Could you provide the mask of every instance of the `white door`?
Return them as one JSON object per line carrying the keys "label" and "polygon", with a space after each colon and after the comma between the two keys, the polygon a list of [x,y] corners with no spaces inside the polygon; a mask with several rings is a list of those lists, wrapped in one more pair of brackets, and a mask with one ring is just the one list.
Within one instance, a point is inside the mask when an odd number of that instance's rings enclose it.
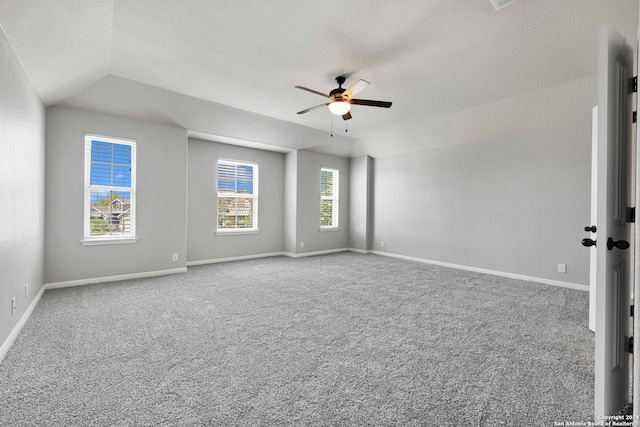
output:
{"label": "white door", "polygon": [[[593,234],[589,237],[593,240],[597,239],[596,230],[593,225],[597,223],[597,187],[598,179],[597,175],[598,147],[597,127],[598,115],[598,107],[594,106],[592,110],[592,151],[591,174],[591,200],[590,225],[585,227],[585,231]],[[590,254],[589,298],[589,329],[595,332],[596,324],[596,298],[597,248],[591,245]]]}
{"label": "white door", "polygon": [[629,90],[629,82],[633,72],[633,50],[626,40],[608,23],[599,28],[598,79],[598,132],[597,237],[595,376],[595,419],[599,420],[601,416],[616,414],[629,400],[629,353],[625,352],[626,337],[630,336],[629,302],[632,267],[629,246],[631,238],[631,225],[626,222],[626,207],[632,205],[629,195],[631,174],[631,149],[632,97]]}

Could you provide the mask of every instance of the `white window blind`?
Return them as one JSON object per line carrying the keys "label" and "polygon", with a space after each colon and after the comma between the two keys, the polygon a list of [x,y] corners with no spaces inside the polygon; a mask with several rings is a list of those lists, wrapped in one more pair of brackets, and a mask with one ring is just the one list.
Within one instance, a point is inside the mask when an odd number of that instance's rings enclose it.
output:
{"label": "white window blind", "polygon": [[258,164],[219,159],[217,166],[217,197],[218,201],[217,214],[217,231],[258,231]]}
{"label": "white window blind", "polygon": [[85,188],[84,237],[85,241],[98,240],[111,240],[135,237],[135,205],[136,193],[135,189],[136,177],[135,171],[136,157],[136,141],[86,134],[85,139]]}
{"label": "white window blind", "polygon": [[321,228],[335,228],[339,227],[338,220],[339,194],[339,171],[334,169],[321,168],[320,191],[321,196],[320,205],[320,224]]}

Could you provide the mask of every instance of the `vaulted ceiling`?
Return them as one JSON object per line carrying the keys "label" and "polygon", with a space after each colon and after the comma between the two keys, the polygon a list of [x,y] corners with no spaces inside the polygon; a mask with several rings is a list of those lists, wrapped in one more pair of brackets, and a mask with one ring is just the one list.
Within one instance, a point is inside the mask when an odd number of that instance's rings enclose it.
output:
{"label": "vaulted ceiling", "polygon": [[[373,83],[357,97],[393,101],[391,110],[354,105],[348,135],[356,138],[389,126],[445,115],[594,75],[597,70],[597,26],[608,21],[635,43],[638,18],[638,0],[517,0],[497,12],[488,0],[349,0],[228,0],[0,0],[0,24],[44,104],[55,105],[108,76],[115,76],[324,131],[331,127],[331,114],[324,109],[297,116],[296,112],[325,101],[320,96],[293,88],[299,84],[326,93],[337,86],[334,80],[337,75],[347,75],[347,85],[361,78]],[[332,126],[345,126],[338,116]]]}

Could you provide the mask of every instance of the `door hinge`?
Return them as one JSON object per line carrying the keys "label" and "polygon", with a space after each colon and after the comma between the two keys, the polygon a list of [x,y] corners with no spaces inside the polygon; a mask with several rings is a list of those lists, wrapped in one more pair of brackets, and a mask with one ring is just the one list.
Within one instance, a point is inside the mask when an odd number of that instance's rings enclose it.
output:
{"label": "door hinge", "polygon": [[626,207],[625,218],[626,216],[625,221],[628,223],[635,223],[635,207]]}
{"label": "door hinge", "polygon": [[635,76],[629,79],[629,89],[630,93],[634,93],[637,92],[637,76]]}
{"label": "door hinge", "polygon": [[634,339],[633,337],[626,337],[625,335],[625,351],[629,353],[633,353],[633,349]]}
{"label": "door hinge", "polygon": [[634,305],[630,305],[630,317],[634,317]]}
{"label": "door hinge", "polygon": [[635,123],[637,122],[637,113],[638,112],[634,111],[632,117],[632,122]]}

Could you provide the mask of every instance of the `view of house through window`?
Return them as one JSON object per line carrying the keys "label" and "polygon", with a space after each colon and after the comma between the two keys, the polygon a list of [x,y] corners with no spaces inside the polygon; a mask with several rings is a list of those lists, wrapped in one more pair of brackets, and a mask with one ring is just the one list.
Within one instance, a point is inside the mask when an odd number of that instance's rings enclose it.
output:
{"label": "view of house through window", "polygon": [[320,193],[321,193],[320,208],[320,222],[321,228],[338,228],[339,182],[339,170],[321,168]]}
{"label": "view of house through window", "polygon": [[135,237],[135,141],[86,134],[85,142],[85,239],[100,238]]}
{"label": "view of house through window", "polygon": [[217,165],[217,231],[258,230],[258,165],[254,164],[220,159]]}

